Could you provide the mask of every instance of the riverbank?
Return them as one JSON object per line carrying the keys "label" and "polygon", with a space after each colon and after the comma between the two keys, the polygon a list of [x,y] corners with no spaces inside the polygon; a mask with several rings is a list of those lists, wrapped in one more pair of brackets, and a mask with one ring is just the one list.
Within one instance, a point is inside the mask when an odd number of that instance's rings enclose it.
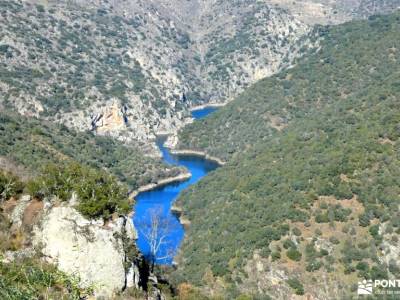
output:
{"label": "riverbank", "polygon": [[222,107],[226,105],[226,103],[207,103],[209,104],[205,104],[191,107],[190,110],[191,112],[199,110],[201,110],[209,108],[218,108]]}
{"label": "riverbank", "polygon": [[170,153],[176,155],[187,156],[191,155],[193,156],[197,156],[216,163],[220,166],[223,166],[227,163],[216,157],[211,156],[208,154],[202,151],[188,150],[180,150],[170,149]]}
{"label": "riverbank", "polygon": [[191,223],[190,220],[183,215],[183,211],[182,207],[178,206],[175,204],[174,203],[171,207],[171,213],[175,215],[178,219],[181,225],[187,230]]}
{"label": "riverbank", "polygon": [[129,198],[131,199],[135,198],[139,193],[150,191],[164,186],[169,184],[187,181],[188,180],[193,176],[189,172],[185,172],[177,176],[166,178],[161,180],[156,183],[152,183],[142,186],[135,190],[131,192],[130,191]]}
{"label": "riverbank", "polygon": [[[178,251],[186,230],[190,224],[188,217],[178,208],[174,204],[181,192],[197,182],[209,173],[225,163],[218,158],[214,158],[198,151],[185,151],[177,150],[173,152],[173,148],[165,140],[171,140],[173,136],[177,137],[176,133],[172,135],[165,132],[158,132],[156,143],[163,157],[163,162],[169,165],[181,167],[182,171],[179,175],[171,178],[167,178],[156,183],[143,186],[131,193],[131,197],[135,197],[135,214],[133,217],[134,223],[139,232],[137,243],[138,249],[145,255],[154,255],[150,253],[149,241],[143,233],[151,222],[155,212],[159,218],[169,224],[170,229],[165,238],[166,244],[161,246],[155,255],[156,259],[156,264],[161,264],[170,265],[174,263],[173,258]],[[192,113],[192,120],[201,119],[217,110],[209,107],[202,110],[198,109],[197,111]]]}

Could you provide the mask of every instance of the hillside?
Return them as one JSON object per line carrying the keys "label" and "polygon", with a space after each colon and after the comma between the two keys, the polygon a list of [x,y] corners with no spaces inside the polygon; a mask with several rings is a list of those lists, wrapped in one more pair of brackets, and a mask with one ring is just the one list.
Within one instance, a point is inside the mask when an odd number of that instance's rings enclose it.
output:
{"label": "hillside", "polygon": [[[399,14],[383,17],[368,17],[376,13],[388,13],[398,8],[399,0],[41,0],[0,0],[0,299],[82,299],[94,297],[109,299],[288,299],[303,295],[308,298],[345,299],[354,297],[358,279],[400,278],[400,234],[398,141],[399,135]],[[137,247],[140,229],[134,227],[129,191],[162,182],[184,172],[181,167],[163,164],[156,146],[156,134],[167,133],[175,140],[177,131],[193,121],[189,110],[201,104],[231,102],[211,117],[187,126],[180,133],[178,148],[204,151],[228,163],[182,194],[174,210],[181,215],[187,235],[175,267],[151,267]],[[150,229],[169,229],[153,217]],[[370,18],[336,27],[314,26],[340,24],[348,20]],[[161,236],[160,244],[168,241]]]}
{"label": "hillside", "polygon": [[182,81],[186,61],[184,51],[174,51],[188,42],[187,35],[172,25],[169,20],[161,17],[155,20],[151,9],[142,8],[137,16],[130,14],[124,17],[113,11],[110,5],[97,5],[64,1],[49,1],[48,5],[36,4],[32,1],[25,2],[2,0],[1,5],[2,40],[0,49],[1,57],[1,94],[0,103],[7,108],[12,108],[27,116],[36,116],[80,130],[93,130],[102,135],[112,135],[125,142],[146,143],[158,131],[169,131],[181,124],[188,115],[185,108],[186,104],[181,101],[185,85]]}
{"label": "hillside", "polygon": [[[200,101],[208,101],[212,97],[202,90],[197,90],[193,87],[205,87],[201,80],[211,72],[219,80],[224,80],[235,73],[247,83],[254,78],[233,70],[227,72],[224,66],[210,67],[206,73],[197,67],[203,58],[199,57],[197,47],[189,35],[187,25],[165,8],[162,3],[135,1],[130,2],[116,1],[113,5],[102,2],[68,1],[50,1],[45,5],[39,1],[20,2],[11,0],[1,0],[2,13],[0,21],[2,25],[1,47],[0,102],[3,106],[28,116],[36,116],[80,130],[92,130],[101,135],[111,135],[123,141],[147,146],[157,133],[174,131],[185,123],[189,115],[186,107]],[[272,46],[267,46],[266,51],[274,50],[277,62],[273,64],[268,62],[268,68],[277,69],[290,44],[308,31],[283,12],[259,5],[254,8],[250,6],[242,16],[239,7],[236,13],[239,18],[236,25],[241,34],[232,34],[231,49],[238,53],[247,51],[249,34],[254,34],[263,23],[267,22],[271,24],[269,35],[274,41]],[[208,52],[204,65],[209,66],[220,48]],[[222,38],[214,34],[221,29],[217,27],[203,44],[214,44],[212,40]],[[253,14],[260,10],[260,18],[254,19]],[[207,89],[219,89],[218,85],[211,84]],[[246,55],[241,58],[242,64],[249,60]],[[218,97],[219,101],[226,101],[227,97]],[[267,75],[263,71],[258,77]],[[230,8],[225,14],[233,13]],[[283,27],[279,32],[274,29]],[[256,72],[252,66],[250,72]]]}
{"label": "hillside", "polygon": [[[213,156],[228,160],[237,152],[244,151],[260,140],[270,139],[273,133],[283,131],[294,119],[310,114],[310,109],[322,106],[342,93],[341,97],[349,97],[368,87],[375,78],[371,78],[371,68],[378,74],[384,74],[384,68],[380,60],[387,59],[386,54],[377,52],[374,47],[378,47],[379,43],[375,41],[367,41],[359,47],[353,47],[351,39],[341,39],[339,44],[337,38],[330,38],[324,27],[316,27],[313,38],[321,41],[324,48],[315,55],[311,54],[317,50],[312,48],[304,60],[300,59],[296,62],[299,66],[258,82],[237,97],[236,100],[208,118],[187,126],[179,133],[179,142],[176,148],[204,151]],[[347,71],[346,66],[351,67],[355,63],[359,64],[357,69]],[[370,39],[369,35],[365,33],[364,39]],[[304,76],[304,70],[308,70],[308,76]],[[374,61],[369,61],[369,57],[373,57]],[[350,29],[348,34],[353,34]]]}
{"label": "hillside", "polygon": [[[70,164],[79,163],[97,169],[104,169],[119,178],[120,181],[125,183],[132,189],[151,183],[155,183],[159,180],[178,175],[182,170],[178,168],[164,165],[161,160],[145,157],[139,149],[125,145],[108,137],[102,137],[96,136],[91,133],[75,132],[62,125],[56,125],[50,122],[44,122],[34,118],[26,118],[13,113],[2,111],[0,115],[0,148],[1,168],[16,173],[21,177],[34,177],[40,174],[42,168],[48,164],[60,165],[65,163]],[[18,166],[23,169],[18,171]]]}
{"label": "hillside", "polygon": [[231,103],[210,117],[183,130],[180,145],[204,149],[209,153],[229,160],[227,165],[219,169],[182,194],[178,202],[183,208],[184,216],[191,222],[178,259],[178,269],[174,274],[179,282],[187,282],[200,287],[209,295],[227,295],[231,298],[243,294],[274,299],[288,299],[294,294],[327,299],[347,299],[355,297],[355,285],[359,279],[397,278],[399,274],[399,162],[398,155],[399,127],[399,85],[400,13],[387,16],[375,16],[366,21],[356,21],[335,27],[322,27],[318,29],[321,39],[319,50],[313,51],[298,61],[297,66],[256,83]]}
{"label": "hillside", "polygon": [[151,155],[158,155],[154,143],[155,133],[175,132],[189,120],[189,107],[208,102],[225,102],[234,98],[245,88],[259,79],[273,74],[285,67],[290,66],[295,58],[302,55],[307,47],[313,47],[308,35],[314,24],[340,23],[351,18],[367,16],[372,12],[389,11],[395,7],[396,1],[358,1],[341,0],[336,6],[335,1],[258,1],[254,0],[238,1],[199,1],[195,0],[155,1],[80,1],[1,0],[0,7],[0,105],[28,116],[34,116],[82,131],[90,130],[100,135],[109,135],[126,143],[135,144]]}

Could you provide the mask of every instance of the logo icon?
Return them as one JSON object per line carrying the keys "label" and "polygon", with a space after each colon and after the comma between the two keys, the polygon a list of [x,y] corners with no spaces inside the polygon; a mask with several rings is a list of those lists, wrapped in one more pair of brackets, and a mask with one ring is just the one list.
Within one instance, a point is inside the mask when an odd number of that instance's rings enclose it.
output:
{"label": "logo icon", "polygon": [[373,293],[373,284],[372,280],[364,280],[359,282],[358,283],[358,289],[357,291],[358,295],[372,295]]}

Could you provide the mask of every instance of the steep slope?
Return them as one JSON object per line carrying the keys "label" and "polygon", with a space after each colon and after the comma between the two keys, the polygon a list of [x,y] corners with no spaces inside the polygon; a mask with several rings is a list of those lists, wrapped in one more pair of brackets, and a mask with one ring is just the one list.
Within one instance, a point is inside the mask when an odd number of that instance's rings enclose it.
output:
{"label": "steep slope", "polygon": [[[347,97],[362,88],[367,88],[370,82],[369,62],[365,60],[364,69],[356,70],[359,80],[355,84],[353,76],[349,81],[339,80],[340,76],[347,79],[349,75],[344,66],[347,62],[351,67],[352,62],[348,62],[348,56],[341,53],[337,59],[331,58],[338,54],[333,51],[335,44],[331,42],[328,53],[320,52],[318,58],[330,63],[337,63],[341,68],[323,70],[309,74],[307,78],[300,73],[311,64],[315,70],[321,67],[318,61],[311,60],[318,56],[313,56],[304,61],[300,60],[303,68],[295,68],[258,82],[237,97],[236,101],[228,105],[208,118],[187,126],[179,134],[179,142],[176,148],[204,151],[223,160],[228,160],[237,152],[244,151],[258,141],[268,139],[274,131],[283,131],[296,117],[306,114],[316,105],[320,106],[339,92],[343,97]],[[324,43],[325,28],[319,28],[310,36],[312,44]],[[346,45],[342,41],[338,46],[346,46],[354,57],[365,53],[365,49],[351,48],[351,41],[346,39]],[[372,47],[368,52],[370,56],[378,54],[371,53],[376,50]],[[379,65],[379,60],[374,61]],[[355,85],[358,90],[353,90]],[[311,49],[311,53],[317,49]],[[326,63],[323,67],[330,65]],[[292,78],[296,78],[295,82]]]}
{"label": "steep slope", "polygon": [[292,58],[298,55],[297,51],[301,44],[307,43],[306,35],[311,27],[298,21],[285,10],[257,1],[248,0],[246,1],[220,1],[203,4],[196,31],[192,33],[195,50],[195,54],[200,64],[196,67],[198,77],[201,78],[200,86],[191,86],[195,98],[201,99],[206,102],[225,102],[230,100],[251,83],[274,73],[286,64],[290,64]]}
{"label": "steep slope", "polygon": [[[183,194],[178,201],[183,207],[184,215],[191,223],[178,260],[177,278],[202,287],[210,295],[223,295],[231,298],[242,293],[276,299],[289,299],[292,294],[308,294],[311,298],[334,299],[347,299],[355,295],[354,286],[360,278],[374,279],[399,277],[399,161],[399,84],[400,14],[395,14],[318,30],[322,38],[319,50],[306,56],[293,68],[258,82],[226,107],[200,123],[205,128],[199,133],[192,133],[199,138],[196,145],[205,146],[212,153],[225,155],[232,158],[227,165],[216,171]],[[228,154],[239,150],[237,156]]]}
{"label": "steep slope", "polygon": [[23,176],[29,174],[28,178],[39,174],[45,164],[80,163],[98,169],[105,169],[110,173],[118,177],[120,181],[128,184],[131,189],[136,189],[140,186],[155,183],[161,179],[178,175],[182,170],[178,168],[164,165],[161,160],[145,157],[139,149],[126,145],[107,137],[99,137],[89,133],[80,133],[73,131],[62,125],[56,125],[49,122],[44,122],[34,118],[22,117],[14,113],[0,112],[0,158],[2,158],[2,168],[12,171],[18,170],[14,165],[26,167],[19,175]]}
{"label": "steep slope", "polygon": [[[122,291],[137,290],[136,295],[142,299],[146,298],[143,291],[138,291],[139,287],[148,286],[148,294],[159,293],[157,288],[147,279],[149,275],[147,265],[135,246],[136,232],[130,217],[121,215],[123,207],[130,210],[130,206],[121,205],[128,202],[123,186],[117,183],[102,170],[90,170],[71,163],[68,170],[59,166],[46,170],[51,171],[34,180],[44,182],[43,197],[38,198],[38,194],[22,194],[32,190],[33,182],[22,182],[16,177],[0,170],[0,254],[2,258],[0,264],[0,299],[39,299],[43,298],[80,299],[91,297],[110,299],[115,299],[116,294],[120,294],[123,300]],[[84,207],[89,208],[88,199],[92,199],[91,207],[101,213],[106,222],[102,222],[98,214],[90,215]],[[71,198],[71,192],[77,193]]]}
{"label": "steep slope", "polygon": [[184,47],[189,41],[186,33],[175,27],[171,20],[160,15],[150,8],[140,8],[140,0],[137,4],[137,9],[122,15],[110,5],[105,4],[50,1],[46,6],[24,2],[2,0],[1,5],[1,96],[0,101],[4,106],[14,108],[21,114],[39,116],[48,120],[55,121],[80,130],[94,130],[101,134],[110,134],[128,142],[136,141],[144,142],[154,137],[154,133],[174,130],[182,124],[187,116],[185,104],[181,100],[188,76]]}
{"label": "steep slope", "polygon": [[389,13],[400,8],[400,4],[399,1],[395,0],[361,0],[359,5],[355,8],[353,12],[358,15],[364,17],[380,13]]}
{"label": "steep slope", "polygon": [[0,29],[0,106],[16,110],[23,115],[35,116],[80,130],[91,130],[100,135],[110,135],[126,143],[134,143],[152,155],[157,155],[154,140],[156,133],[173,133],[189,121],[188,107],[210,102],[226,102],[232,99],[253,82],[291,65],[294,59],[304,53],[303,46],[312,47],[307,35],[315,23],[339,23],[354,17],[368,16],[371,12],[388,11],[395,8],[396,0],[383,2],[354,0],[328,1],[261,1],[251,0],[241,1],[215,0],[201,1],[196,0],[110,1],[77,1],[1,0]]}

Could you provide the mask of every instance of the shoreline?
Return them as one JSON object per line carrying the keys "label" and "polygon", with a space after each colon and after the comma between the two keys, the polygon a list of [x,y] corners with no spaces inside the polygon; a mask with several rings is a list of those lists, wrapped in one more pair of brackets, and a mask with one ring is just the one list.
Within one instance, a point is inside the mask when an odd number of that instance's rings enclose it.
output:
{"label": "shoreline", "polygon": [[208,108],[217,108],[222,107],[226,105],[226,103],[207,103],[209,104],[197,105],[199,106],[194,106],[189,109],[191,112],[194,111],[200,110]]}
{"label": "shoreline", "polygon": [[223,166],[227,163],[222,160],[216,157],[211,156],[208,154],[202,151],[191,150],[185,149],[187,150],[180,150],[170,149],[170,153],[176,155],[188,156],[189,155],[197,156],[216,163],[220,166]]}
{"label": "shoreline", "polygon": [[137,189],[130,192],[129,194],[129,198],[131,199],[135,198],[138,194],[156,189],[172,183],[176,183],[183,182],[190,179],[192,176],[192,174],[188,172],[184,172],[174,177],[170,177],[163,179],[160,180],[156,183],[152,183],[142,186]]}
{"label": "shoreline", "polygon": [[189,219],[188,218],[184,216],[184,212],[182,207],[177,205],[174,203],[171,207],[170,211],[171,211],[172,214],[176,216],[179,221],[179,223],[183,226],[185,230],[187,230],[191,223]]}

